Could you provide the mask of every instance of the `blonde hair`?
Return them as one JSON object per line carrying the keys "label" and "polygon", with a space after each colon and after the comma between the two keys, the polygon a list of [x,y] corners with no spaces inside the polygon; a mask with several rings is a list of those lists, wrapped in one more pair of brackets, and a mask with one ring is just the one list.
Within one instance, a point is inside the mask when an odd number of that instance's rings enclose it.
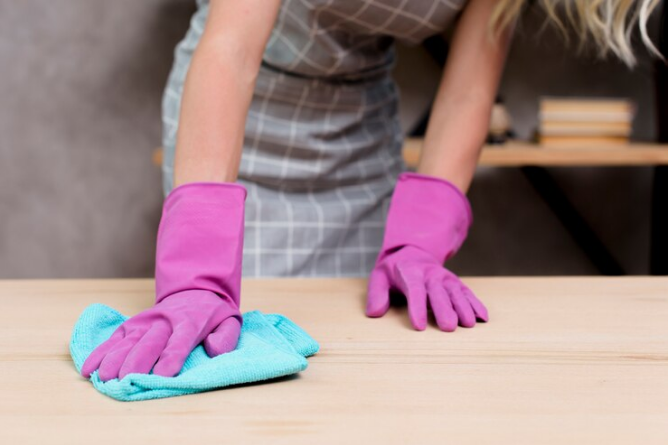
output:
{"label": "blonde hair", "polygon": [[[652,12],[660,4],[661,0],[537,0],[548,16],[548,20],[558,28],[568,41],[567,24],[571,25],[575,30],[580,42],[580,48],[591,39],[598,49],[599,55],[603,57],[612,52],[632,68],[636,63],[631,43],[631,33],[637,24],[643,42],[650,52],[663,59],[662,55],[654,45],[649,37],[647,30],[647,22]],[[492,14],[490,26],[497,33],[511,25],[520,14],[527,0],[499,0]],[[564,14],[560,14],[557,9],[562,6]],[[559,17],[565,15],[565,20]]]}

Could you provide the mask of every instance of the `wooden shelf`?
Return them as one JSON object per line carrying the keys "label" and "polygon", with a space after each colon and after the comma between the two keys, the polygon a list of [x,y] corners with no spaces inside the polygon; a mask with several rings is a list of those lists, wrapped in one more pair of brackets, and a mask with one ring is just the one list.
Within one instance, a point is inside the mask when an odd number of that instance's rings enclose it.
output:
{"label": "wooden shelf", "polygon": [[[530,143],[513,141],[503,145],[485,147],[480,158],[480,166],[508,167],[537,166],[640,166],[668,165],[668,144],[648,144],[632,143],[625,147],[567,148],[546,148]],[[409,167],[415,167],[418,162],[422,145],[422,139],[414,138],[406,140],[404,148],[404,159]]]}
{"label": "wooden shelf", "polygon": [[[480,158],[479,166],[503,167],[539,166],[568,167],[601,166],[645,166],[668,165],[668,144],[631,143],[628,147],[567,148],[546,148],[530,143],[513,141],[503,145],[485,147]],[[419,138],[408,138],[405,143],[403,153],[406,164],[412,168],[417,167],[423,140]],[[157,165],[162,164],[162,148],[157,148],[153,154],[153,162]]]}

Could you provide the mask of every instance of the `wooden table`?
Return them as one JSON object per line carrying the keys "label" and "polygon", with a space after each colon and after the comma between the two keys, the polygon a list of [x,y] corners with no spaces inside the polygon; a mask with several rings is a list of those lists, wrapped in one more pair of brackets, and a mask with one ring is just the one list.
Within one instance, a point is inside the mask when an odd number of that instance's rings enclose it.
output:
{"label": "wooden table", "polygon": [[370,444],[503,444],[668,444],[668,277],[582,278],[472,278],[465,281],[489,306],[491,322],[445,334],[431,325],[424,333],[410,329],[405,308],[395,308],[383,319],[367,319],[363,314],[365,282],[357,279],[251,280],[243,282],[243,309],[285,313],[321,342],[321,353],[309,359],[309,368],[299,375],[267,383],[155,401],[124,403],[103,396],[75,371],[68,352],[69,335],[76,318],[87,305],[101,301],[130,316],[151,305],[152,280],[32,281],[0,281],[0,444],[251,444]]}

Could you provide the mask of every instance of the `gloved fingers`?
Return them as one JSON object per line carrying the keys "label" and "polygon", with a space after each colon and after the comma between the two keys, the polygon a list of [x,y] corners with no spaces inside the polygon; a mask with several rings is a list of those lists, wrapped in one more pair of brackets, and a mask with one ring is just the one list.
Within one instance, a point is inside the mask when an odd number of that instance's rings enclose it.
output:
{"label": "gloved fingers", "polygon": [[366,315],[370,317],[382,317],[388,310],[390,306],[390,282],[384,270],[377,268],[371,272],[368,284],[367,298]]}
{"label": "gloved fingers", "polygon": [[434,279],[427,281],[428,298],[438,326],[442,331],[449,332],[455,331],[458,323],[458,317],[453,307],[448,293],[443,286],[442,281]]}
{"label": "gloved fingers", "polygon": [[183,325],[179,325],[175,330],[161,354],[153,369],[153,374],[168,377],[172,377],[178,374],[181,370],[186,360],[189,355],[197,345],[197,331],[191,326]]}
{"label": "gloved fingers", "polygon": [[462,286],[460,280],[456,277],[452,276],[447,278],[443,281],[443,285],[450,296],[450,299],[454,309],[457,314],[460,326],[465,327],[473,327],[476,321],[476,317],[471,304],[462,291]]}
{"label": "gloved fingers", "polygon": [[241,323],[237,317],[232,316],[226,319],[215,328],[213,332],[208,335],[203,342],[205,350],[210,357],[214,357],[232,351],[236,348],[239,339],[241,328]]}
{"label": "gloved fingers", "polygon": [[397,284],[399,288],[406,296],[410,321],[414,328],[421,331],[426,329],[427,323],[427,294],[425,286],[425,277],[418,267],[405,267],[395,266],[395,273],[397,277]]}
{"label": "gloved fingers", "polygon": [[146,331],[145,329],[135,329],[132,331],[128,332],[126,336],[115,345],[106,355],[99,366],[98,373],[99,377],[102,381],[106,381],[114,379],[118,377],[119,371],[129,353],[134,346],[143,336]]}
{"label": "gloved fingers", "polygon": [[171,333],[171,328],[167,322],[161,322],[159,321],[154,323],[138,342],[134,346],[130,351],[120,369],[118,375],[119,379],[124,378],[127,374],[134,373],[139,373],[148,374],[166,346]]}
{"label": "gloved fingers", "polygon": [[466,285],[462,285],[462,291],[465,296],[468,300],[478,319],[484,322],[488,322],[489,320],[488,310],[485,306]]}
{"label": "gloved fingers", "polygon": [[121,324],[114,332],[111,337],[99,345],[87,358],[81,368],[81,375],[87,378],[97,369],[98,369],[102,361],[109,351],[113,349],[116,344],[124,338],[125,334],[125,327]]}

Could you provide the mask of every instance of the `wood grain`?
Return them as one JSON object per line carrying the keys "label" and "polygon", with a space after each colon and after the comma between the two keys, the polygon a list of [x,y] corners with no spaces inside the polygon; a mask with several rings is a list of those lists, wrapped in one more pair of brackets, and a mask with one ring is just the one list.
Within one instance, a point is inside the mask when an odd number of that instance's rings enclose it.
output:
{"label": "wood grain", "polygon": [[619,278],[469,278],[465,281],[488,304],[491,322],[451,333],[438,332],[433,323],[424,333],[410,329],[405,308],[394,308],[382,319],[368,319],[363,315],[365,281],[360,279],[252,279],[243,282],[243,309],[285,313],[321,342],[321,352],[309,360],[309,368],[298,376],[265,383],[169,399],[131,403],[117,402],[100,394],[75,371],[67,350],[71,329],[81,311],[92,302],[105,303],[130,316],[151,305],[154,289],[152,280],[0,281],[0,444],[104,444],[153,443],[333,444],[350,443],[419,444],[470,443],[483,444],[520,443],[543,444],[664,444],[668,442],[668,278],[633,277]]}
{"label": "wood grain", "polygon": [[[668,165],[668,144],[649,144],[633,143],[625,147],[614,146],[610,147],[582,148],[547,148],[531,143],[512,141],[504,145],[494,146],[488,146],[483,149],[478,166],[497,167],[549,166],[557,167],[614,166],[645,166]],[[423,141],[418,138],[406,139],[403,151],[404,160],[409,167],[413,168],[417,166]]]}

